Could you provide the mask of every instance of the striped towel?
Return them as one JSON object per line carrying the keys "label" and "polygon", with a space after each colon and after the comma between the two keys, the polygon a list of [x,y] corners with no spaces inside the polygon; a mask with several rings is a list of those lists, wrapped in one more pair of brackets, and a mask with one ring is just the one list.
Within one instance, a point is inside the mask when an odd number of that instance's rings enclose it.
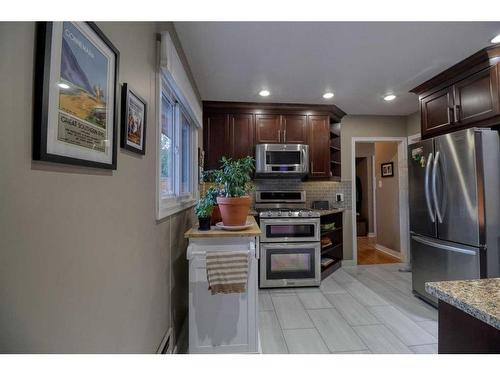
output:
{"label": "striped towel", "polygon": [[212,295],[217,294],[242,293],[246,292],[246,287],[248,275],[248,259],[249,253],[246,251],[208,251],[206,254],[206,264],[208,284],[211,291]]}

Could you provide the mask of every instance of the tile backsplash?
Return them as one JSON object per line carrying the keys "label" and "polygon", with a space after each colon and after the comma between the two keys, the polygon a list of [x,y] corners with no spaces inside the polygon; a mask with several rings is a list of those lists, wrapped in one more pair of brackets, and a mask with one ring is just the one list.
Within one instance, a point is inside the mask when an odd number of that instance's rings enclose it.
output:
{"label": "tile backsplash", "polygon": [[[342,208],[351,209],[352,202],[351,181],[342,181],[338,182],[330,181],[307,181],[303,182],[299,180],[273,179],[267,180],[255,180],[254,183],[257,190],[306,190],[306,203],[307,207],[311,207],[313,201],[320,200],[327,200],[329,203],[331,208]],[[343,202],[335,202],[336,193],[341,193],[345,196]]]}

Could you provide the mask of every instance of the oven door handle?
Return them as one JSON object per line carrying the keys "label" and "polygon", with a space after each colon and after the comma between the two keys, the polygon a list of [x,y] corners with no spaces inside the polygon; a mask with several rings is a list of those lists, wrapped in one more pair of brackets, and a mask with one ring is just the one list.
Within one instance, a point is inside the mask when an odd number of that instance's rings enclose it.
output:
{"label": "oven door handle", "polygon": [[318,225],[318,219],[316,218],[306,218],[301,217],[299,218],[281,218],[275,219],[277,218],[269,219],[262,219],[260,220],[261,224],[272,225],[279,225],[283,223],[287,224],[292,223],[296,223],[297,225],[310,224],[314,224]]}

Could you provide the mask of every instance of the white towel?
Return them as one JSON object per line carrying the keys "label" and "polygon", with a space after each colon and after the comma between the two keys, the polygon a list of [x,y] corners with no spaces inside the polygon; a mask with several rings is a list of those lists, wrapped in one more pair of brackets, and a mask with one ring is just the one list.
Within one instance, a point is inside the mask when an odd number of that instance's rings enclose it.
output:
{"label": "white towel", "polygon": [[213,296],[215,294],[243,293],[246,292],[246,287],[248,276],[248,251],[208,251],[206,254],[206,264],[208,284]]}

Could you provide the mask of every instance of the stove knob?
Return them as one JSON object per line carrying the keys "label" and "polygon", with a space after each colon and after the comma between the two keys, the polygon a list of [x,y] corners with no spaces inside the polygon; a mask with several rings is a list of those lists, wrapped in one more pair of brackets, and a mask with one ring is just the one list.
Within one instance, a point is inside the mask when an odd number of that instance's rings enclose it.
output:
{"label": "stove knob", "polygon": [[308,216],[312,216],[312,212],[308,212]]}
{"label": "stove knob", "polygon": [[288,216],[292,216],[292,212],[290,210],[288,213]]}
{"label": "stove knob", "polygon": [[280,211],[278,211],[277,215],[280,216],[282,215],[282,212]]}
{"label": "stove knob", "polygon": [[299,210],[298,215],[299,217],[303,215],[301,210],[300,212]]}

